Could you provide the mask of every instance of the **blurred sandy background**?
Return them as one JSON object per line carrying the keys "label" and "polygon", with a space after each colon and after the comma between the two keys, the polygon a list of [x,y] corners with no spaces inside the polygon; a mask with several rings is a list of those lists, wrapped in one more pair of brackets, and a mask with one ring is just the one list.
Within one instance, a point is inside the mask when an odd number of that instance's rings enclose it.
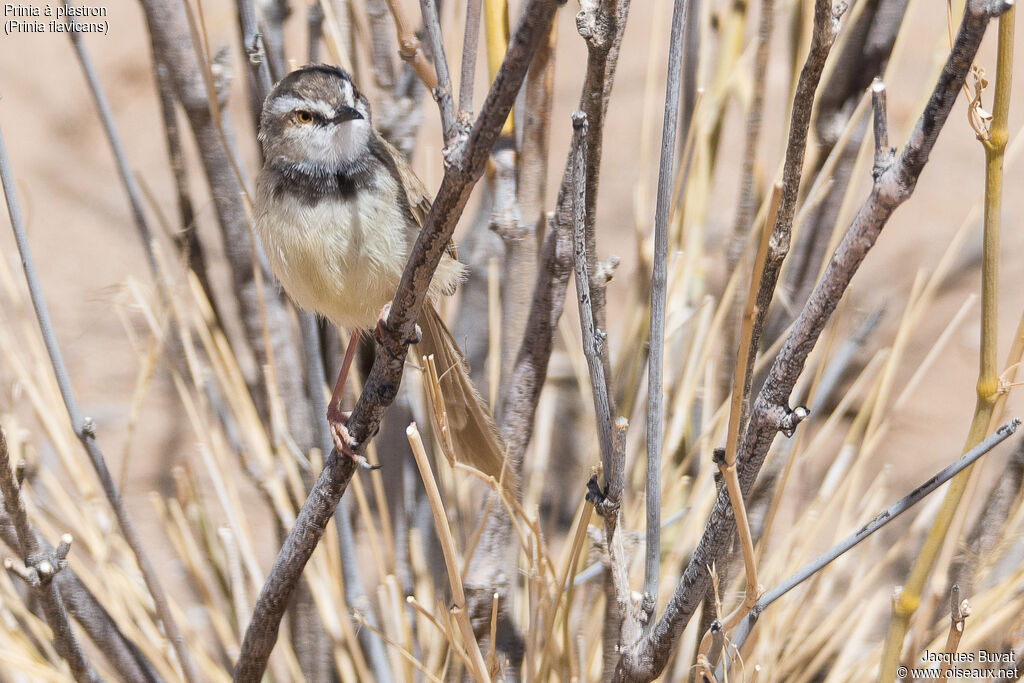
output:
{"label": "blurred sandy background", "polygon": [[[192,437],[166,372],[158,372],[129,439],[131,404],[139,370],[138,354],[129,341],[124,322],[138,326],[138,315],[119,293],[129,277],[149,284],[148,270],[110,150],[69,40],[64,34],[0,35],[0,117],[45,292],[83,412],[97,419],[100,440],[116,473],[128,457],[126,493],[155,553],[164,542],[147,499],[148,492],[169,485],[169,468],[193,447]],[[609,113],[599,207],[600,257],[619,253],[624,263],[610,289],[612,353],[617,353],[615,321],[634,276],[634,225],[651,229],[671,1],[636,1],[632,9]],[[909,203],[899,209],[854,281],[845,315],[855,323],[884,301],[890,311],[873,339],[875,345],[889,345],[917,270],[933,268],[954,232],[983,197],[983,152],[967,123],[961,98]],[[147,207],[155,227],[157,209],[173,221],[176,211],[150,62],[150,49],[140,6],[129,0],[107,0],[110,35],[85,37],[110,101],[133,169],[157,203]],[[876,460],[909,487],[959,454],[974,404],[979,310],[976,304],[894,425]],[[931,86],[937,62],[947,51],[944,2],[915,2],[908,11],[909,34],[902,37],[887,78],[891,141],[901,145]],[[999,359],[1002,364],[1024,303],[1024,170],[1019,153],[1011,153],[1006,176]],[[560,14],[549,199],[552,203],[568,146],[569,117],[578,97],[586,51],[572,20],[578,7],[570,2]],[[905,381],[965,299],[979,290],[980,223],[931,316],[915,334],[896,382]],[[212,47],[230,45],[234,77],[232,106],[249,187],[256,175],[254,135],[245,109],[244,78],[232,1],[208,0],[202,3]],[[725,139],[709,216],[706,266],[717,288],[725,261],[721,235],[732,229],[742,138]],[[785,65],[785,22],[779,20],[767,106],[763,148],[770,175],[781,158],[788,79]],[[435,187],[441,177],[437,107],[426,100],[426,122],[413,164],[428,186]],[[214,261],[221,249],[208,193],[190,147],[191,175],[201,237]],[[301,65],[305,51],[305,1],[296,1],[288,27],[288,56]],[[0,366],[0,410],[27,417],[30,411]],[[1011,107],[1011,146],[1018,142],[1024,118],[1024,83],[1018,82]],[[0,253],[17,272],[18,258],[6,215],[0,220]],[[994,30],[989,31],[979,61],[994,75]],[[1010,449],[1004,448],[986,460],[989,478],[1000,470]],[[742,113],[733,101],[729,115],[733,131],[742,130]],[[450,56],[461,43],[461,31],[446,36]],[[1024,414],[1024,397],[1010,399],[1010,413]],[[819,472],[827,463],[800,463],[803,472]],[[482,101],[485,79],[481,61],[476,102]],[[858,178],[857,197],[865,196],[870,178]],[[736,77],[749,79],[749,59]],[[1018,49],[1017,67],[1024,67],[1024,57]],[[575,304],[565,312],[575,319]]]}

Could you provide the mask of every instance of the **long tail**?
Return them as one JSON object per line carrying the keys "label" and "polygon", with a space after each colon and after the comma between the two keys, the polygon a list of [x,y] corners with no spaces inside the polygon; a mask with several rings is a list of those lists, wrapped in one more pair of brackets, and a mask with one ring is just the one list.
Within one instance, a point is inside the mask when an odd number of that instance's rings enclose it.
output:
{"label": "long tail", "polygon": [[424,338],[415,347],[423,359],[433,353],[443,395],[456,458],[503,482],[506,489],[514,492],[517,488],[516,473],[505,470],[505,447],[489,410],[470,378],[468,365],[454,339],[432,304],[425,302],[419,321]]}

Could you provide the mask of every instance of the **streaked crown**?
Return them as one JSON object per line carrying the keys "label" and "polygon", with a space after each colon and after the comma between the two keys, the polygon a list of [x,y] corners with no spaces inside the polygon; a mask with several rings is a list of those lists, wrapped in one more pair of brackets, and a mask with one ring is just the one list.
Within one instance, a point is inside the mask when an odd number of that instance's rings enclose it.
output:
{"label": "streaked crown", "polygon": [[265,101],[261,117],[259,139],[262,143],[265,161],[275,167],[290,167],[303,173],[316,176],[346,172],[359,164],[368,151],[368,142],[372,133],[369,102],[357,89],[348,73],[336,67],[324,65],[310,65],[290,73],[277,84]]}

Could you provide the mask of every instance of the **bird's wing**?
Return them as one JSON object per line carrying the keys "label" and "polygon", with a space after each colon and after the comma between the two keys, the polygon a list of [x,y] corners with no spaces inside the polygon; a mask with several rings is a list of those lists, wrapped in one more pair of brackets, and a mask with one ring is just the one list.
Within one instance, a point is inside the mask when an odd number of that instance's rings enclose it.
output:
{"label": "bird's wing", "polygon": [[[406,161],[402,153],[388,142],[382,139],[383,144],[394,160],[399,179],[405,191],[410,211],[417,225],[421,228],[425,222],[431,207],[431,198],[422,182]],[[454,241],[450,241],[446,248],[448,256],[458,261],[457,249]]]}

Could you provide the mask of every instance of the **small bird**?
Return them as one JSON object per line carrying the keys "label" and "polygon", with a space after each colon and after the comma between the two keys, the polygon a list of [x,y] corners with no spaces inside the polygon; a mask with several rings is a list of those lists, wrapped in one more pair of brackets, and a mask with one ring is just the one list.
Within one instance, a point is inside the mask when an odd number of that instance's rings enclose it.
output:
{"label": "small bird", "polygon": [[[373,128],[369,103],[344,70],[328,65],[308,65],[285,76],[269,94],[263,106],[258,137],[265,161],[257,181],[254,222],[272,269],[291,298],[302,308],[322,315],[352,333],[327,415],[338,451],[353,455],[354,444],[345,427],[347,417],[339,408],[343,388],[360,333],[383,320],[383,308],[391,302],[417,235],[431,207],[425,188],[398,151]],[[469,378],[466,360],[436,311],[440,297],[453,294],[465,275],[465,267],[450,253],[443,257],[432,280],[421,314],[422,339],[417,345],[421,358],[434,353],[457,458],[498,479],[503,475],[504,447],[489,412]]]}

